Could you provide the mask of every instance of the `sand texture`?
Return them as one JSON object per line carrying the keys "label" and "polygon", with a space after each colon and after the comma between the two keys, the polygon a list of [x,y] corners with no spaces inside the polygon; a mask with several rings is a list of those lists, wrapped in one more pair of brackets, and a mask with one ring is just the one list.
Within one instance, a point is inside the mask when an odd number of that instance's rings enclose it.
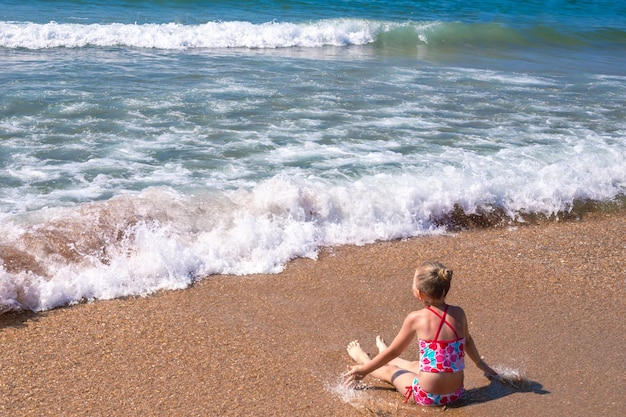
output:
{"label": "sand texture", "polygon": [[[358,338],[366,351],[374,354],[376,334],[391,342],[408,311],[419,307],[409,291],[414,268],[424,259],[438,259],[455,271],[449,302],[465,307],[478,348],[490,365],[522,371],[531,382],[518,390],[486,379],[469,360],[466,372],[467,399],[458,407],[445,410],[445,416],[623,416],[626,412],[626,215],[614,214],[570,222],[464,232],[454,235],[325,250],[317,260],[295,260],[281,275],[213,276],[186,290],[162,293],[148,297],[87,303],[42,313],[13,313],[0,316],[2,356],[0,363],[0,416],[290,416],[436,415],[443,411],[402,404],[403,397],[385,384],[367,376],[365,390],[343,390],[337,382],[350,361],[345,349],[348,342]],[[416,343],[402,356],[416,358]]]}

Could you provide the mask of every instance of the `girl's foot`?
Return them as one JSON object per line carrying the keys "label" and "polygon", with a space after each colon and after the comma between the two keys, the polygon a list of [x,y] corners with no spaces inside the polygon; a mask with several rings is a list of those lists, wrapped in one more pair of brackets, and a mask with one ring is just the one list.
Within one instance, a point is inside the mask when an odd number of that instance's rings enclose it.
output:
{"label": "girl's foot", "polygon": [[379,353],[381,353],[388,348],[387,344],[384,341],[380,336],[376,336],[376,345],[379,351]]}
{"label": "girl's foot", "polygon": [[370,361],[368,354],[362,349],[359,342],[356,340],[348,343],[347,349],[349,356],[356,362],[361,365],[366,363]]}

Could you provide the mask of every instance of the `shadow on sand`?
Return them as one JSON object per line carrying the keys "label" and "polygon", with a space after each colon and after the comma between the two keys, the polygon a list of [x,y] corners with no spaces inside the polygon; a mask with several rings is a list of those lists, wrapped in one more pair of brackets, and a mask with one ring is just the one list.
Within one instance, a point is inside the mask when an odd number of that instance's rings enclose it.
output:
{"label": "shadow on sand", "polygon": [[461,400],[455,403],[446,406],[446,408],[456,408],[483,403],[503,398],[516,393],[533,393],[543,395],[551,393],[544,389],[542,385],[535,381],[526,380],[522,383],[518,384],[511,384],[492,379],[490,384],[478,388],[474,388],[466,390]]}

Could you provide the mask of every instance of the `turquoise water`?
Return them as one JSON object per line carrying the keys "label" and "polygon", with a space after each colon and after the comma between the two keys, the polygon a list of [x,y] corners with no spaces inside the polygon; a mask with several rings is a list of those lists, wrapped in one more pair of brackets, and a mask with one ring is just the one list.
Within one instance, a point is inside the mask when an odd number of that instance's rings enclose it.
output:
{"label": "turquoise water", "polygon": [[626,183],[626,18],[626,7],[620,2],[301,1],[297,2],[167,1],[0,1],[0,167],[0,259],[0,309],[45,309],[86,299],[104,299],[182,287],[211,274],[279,273],[290,258],[313,257],[322,246],[363,243],[439,233],[452,212],[471,214],[494,213],[505,222],[530,215],[561,216],[583,201],[608,202],[623,200]]}

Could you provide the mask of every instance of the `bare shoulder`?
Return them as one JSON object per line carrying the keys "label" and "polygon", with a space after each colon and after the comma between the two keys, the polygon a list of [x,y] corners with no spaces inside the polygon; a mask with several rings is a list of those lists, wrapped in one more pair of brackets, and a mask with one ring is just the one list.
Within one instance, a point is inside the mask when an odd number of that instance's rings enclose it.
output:
{"label": "bare shoulder", "polygon": [[421,310],[417,310],[413,311],[407,315],[407,320],[415,321],[419,321],[422,320],[425,316],[425,309],[419,309]]}
{"label": "bare shoulder", "polygon": [[448,314],[452,314],[455,315],[457,314],[461,316],[465,316],[465,313],[462,307],[453,305],[448,305]]}
{"label": "bare shoulder", "polygon": [[420,326],[421,322],[423,324],[426,319],[425,313],[426,309],[422,309],[418,310],[415,310],[408,314],[405,320],[405,323],[410,323],[411,327],[415,329]]}
{"label": "bare shoulder", "polygon": [[466,315],[465,312],[462,307],[459,306],[449,305],[448,312],[448,314],[454,318],[459,323],[464,326],[467,321]]}
{"label": "bare shoulder", "polygon": [[419,333],[423,332],[429,328],[432,320],[431,314],[427,309],[423,308],[418,310],[413,311],[407,316],[407,320],[410,320],[412,325],[413,329]]}

